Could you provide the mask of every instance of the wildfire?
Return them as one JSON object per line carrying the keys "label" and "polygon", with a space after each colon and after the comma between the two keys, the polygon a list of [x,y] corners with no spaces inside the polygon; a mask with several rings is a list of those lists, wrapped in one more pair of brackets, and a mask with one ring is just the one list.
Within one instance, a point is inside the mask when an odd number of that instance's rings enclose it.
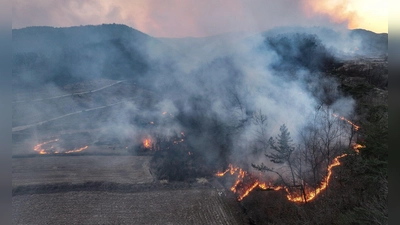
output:
{"label": "wildfire", "polygon": [[80,152],[88,148],[88,146],[84,146],[84,147],[78,149],[72,150],[70,150],[63,153],[69,154],[67,153],[73,153]]}
{"label": "wildfire", "polygon": [[[332,162],[327,168],[327,175],[321,183],[320,187],[315,189],[304,187],[305,196],[301,193],[294,193],[289,190],[289,188],[282,186],[274,186],[265,182],[261,182],[251,174],[241,168],[229,164],[228,169],[222,172],[217,172],[215,175],[219,177],[222,177],[229,172],[232,175],[237,174],[236,180],[230,189],[234,193],[238,193],[238,201],[243,200],[252,191],[257,187],[264,190],[271,190],[275,191],[284,190],[286,191],[286,196],[289,201],[301,203],[312,201],[314,199],[328,187],[332,174],[332,169],[342,164],[338,160],[348,155],[345,153],[334,158]],[[353,149],[358,153],[360,148],[364,148],[365,146],[359,144],[354,144]]]}
{"label": "wildfire", "polygon": [[240,201],[250,193],[255,187],[259,186],[259,183],[257,182],[255,182],[250,188],[246,189],[244,193],[243,194],[239,196],[238,200]]}
{"label": "wildfire", "polygon": [[[55,140],[51,140],[46,142],[40,143],[34,146],[34,151],[38,152],[40,154],[48,154],[44,148],[41,147],[44,145],[46,145],[50,143],[56,142],[60,139],[53,139]],[[54,146],[51,146],[50,149],[54,148]]]}
{"label": "wildfire", "polygon": [[246,172],[240,168],[239,167],[239,171],[236,182],[235,183],[231,188],[231,191],[235,193],[237,192],[237,187],[238,185],[243,179],[247,173],[248,172]]}
{"label": "wildfire", "polygon": [[143,146],[146,148],[151,148],[151,139],[148,138],[143,141]]}
{"label": "wildfire", "polygon": [[249,193],[258,187],[264,190],[280,190],[284,187],[274,187],[270,185],[268,185],[264,182],[261,182],[251,174],[239,167],[235,167],[231,164],[229,164],[227,169],[225,171],[216,173],[216,176],[222,177],[229,172],[231,176],[237,173],[236,181],[235,182],[230,189],[233,193],[237,193],[238,195],[238,200],[240,201],[250,194]]}
{"label": "wildfire", "polygon": [[230,172],[231,176],[232,175],[240,168],[238,167],[233,167],[230,163],[228,166],[228,169],[223,172],[219,172],[215,175],[220,177],[224,176],[227,172]]}
{"label": "wildfire", "polygon": [[[274,186],[265,182],[262,182],[253,175],[249,173],[241,168],[229,164],[227,169],[222,172],[217,172],[215,175],[219,177],[222,177],[229,172],[232,175],[237,174],[236,180],[230,190],[234,193],[238,194],[238,200],[240,201],[246,197],[252,191],[257,187],[264,190],[275,190],[273,191],[285,190],[286,196],[289,201],[302,203],[310,201],[314,199],[328,187],[332,174],[332,169],[342,164],[338,160],[348,155],[345,153],[338,156],[333,159],[332,163],[328,165],[327,170],[327,174],[321,183],[319,187],[315,189],[307,186],[303,184],[302,187],[303,188],[302,193],[296,192],[291,191],[288,187],[282,186]],[[344,121],[353,126],[354,130],[357,131],[360,127],[344,117],[333,113],[333,116],[339,118]],[[358,144],[354,144],[352,147],[354,151],[358,154],[361,148],[365,148],[365,145]]]}
{"label": "wildfire", "polygon": [[306,199],[304,199],[304,196],[300,195],[294,196],[289,193],[288,194],[287,196],[288,200],[295,202],[307,202],[312,200],[317,196],[324,190],[328,187],[329,183],[332,173],[332,168],[337,166],[341,165],[339,159],[344,157],[348,154],[342,154],[342,155],[335,157],[332,163],[328,166],[327,171],[328,169],[328,173],[327,175],[321,184],[321,186],[313,191],[309,191],[305,190],[306,192]]}
{"label": "wildfire", "polygon": [[40,143],[34,146],[34,151],[38,152],[40,154],[57,154],[64,153],[66,154],[80,152],[88,148],[88,146],[83,147],[78,149],[70,150],[69,150],[62,152],[55,150],[56,151],[52,150],[56,147],[52,146],[45,148],[42,147],[45,146],[49,144],[49,143],[58,142],[59,140],[60,139],[55,139],[53,140],[52,140]]}
{"label": "wildfire", "polygon": [[355,131],[359,131],[358,130],[360,127],[359,126],[355,124],[351,121],[342,116],[340,116],[336,114],[333,113],[333,116],[336,117],[337,117],[351,125],[352,125]]}
{"label": "wildfire", "polygon": [[[163,149],[160,145],[160,140],[156,138],[153,137],[155,136],[148,134],[144,134],[141,139],[142,147],[140,147],[145,149],[143,150],[151,150],[158,151],[164,149],[166,150],[170,148],[171,147],[167,146],[164,148]],[[181,132],[181,134],[182,136],[175,135],[174,137],[170,137],[167,139],[161,141],[162,142],[166,141],[167,142],[170,144],[177,145],[181,143],[185,142],[185,137],[183,132]],[[188,155],[192,155],[194,153],[192,152],[188,152]]]}
{"label": "wildfire", "polygon": [[365,148],[367,146],[359,144],[355,144],[354,146],[353,144],[353,148],[356,153],[359,153],[361,148]]}

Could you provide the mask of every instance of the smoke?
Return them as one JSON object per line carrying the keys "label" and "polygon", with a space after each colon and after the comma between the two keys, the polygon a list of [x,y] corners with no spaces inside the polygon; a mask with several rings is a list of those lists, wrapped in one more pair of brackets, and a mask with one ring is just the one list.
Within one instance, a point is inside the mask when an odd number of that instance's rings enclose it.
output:
{"label": "smoke", "polygon": [[[340,93],[337,81],[323,72],[333,69],[339,57],[347,53],[343,51],[350,37],[341,30],[328,30],[339,36],[343,34],[346,38],[334,40],[324,33],[326,28],[307,28],[291,27],[275,28],[262,33],[232,33],[204,38],[170,39],[156,39],[122,25],[103,25],[66,28],[31,28],[15,30],[14,43],[20,45],[15,48],[14,57],[15,76],[14,81],[16,93],[31,93],[40,89],[49,95],[58,96],[107,87],[99,91],[38,102],[14,104],[14,127],[42,121],[70,113],[79,112],[72,116],[50,122],[45,127],[33,128],[37,135],[27,141],[37,143],[50,134],[68,130],[87,131],[91,133],[89,146],[107,139],[120,147],[132,149],[142,144],[143,138],[150,136],[155,140],[165,140],[184,137],[185,150],[201,156],[201,163],[211,171],[215,171],[233,163],[246,167],[268,161],[264,156],[268,148],[267,140],[278,135],[280,126],[285,123],[296,145],[302,142],[302,131],[308,126],[315,123],[315,113],[321,105],[328,106],[331,111],[345,117],[353,115],[354,101]],[[35,98],[16,95],[15,101]],[[90,111],[84,111],[104,106],[106,107]],[[37,93],[40,98],[47,94]],[[117,80],[122,82],[114,84]]]}
{"label": "smoke", "polygon": [[[213,37],[213,43],[232,43],[221,46],[217,45],[210,51],[196,51],[196,58],[189,57],[185,60],[193,60],[184,64],[178,63],[170,79],[177,83],[172,86],[164,86],[165,73],[161,72],[152,75],[151,83],[176,105],[179,114],[176,121],[188,135],[188,144],[206,156],[210,162],[234,162],[244,165],[248,165],[252,162],[258,162],[264,151],[252,151],[258,146],[253,144],[259,142],[260,126],[254,124],[254,115],[259,112],[267,117],[266,129],[263,134],[266,139],[277,135],[282,124],[286,124],[290,131],[295,142],[300,142],[300,132],[304,127],[312,122],[310,116],[321,103],[332,106],[333,110],[345,116],[352,114],[354,104],[353,100],[343,96],[337,89],[338,83],[333,79],[320,72],[330,67],[336,62],[333,54],[315,34],[289,32],[285,30],[271,35],[257,34],[238,40],[232,40],[230,35]],[[184,44],[181,49],[177,43],[178,51],[191,54],[184,49]],[[221,155],[228,158],[220,159]],[[195,38],[192,43],[197,44]],[[216,41],[219,37],[223,40]]]}

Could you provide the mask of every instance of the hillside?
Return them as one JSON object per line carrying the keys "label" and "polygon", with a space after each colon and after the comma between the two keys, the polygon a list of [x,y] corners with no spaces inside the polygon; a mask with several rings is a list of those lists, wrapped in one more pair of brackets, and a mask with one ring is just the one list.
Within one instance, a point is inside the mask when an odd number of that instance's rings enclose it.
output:
{"label": "hillside", "polygon": [[[85,215],[94,210],[90,205],[105,201],[130,205],[133,198],[142,201],[131,205],[144,214],[143,219],[128,208],[118,217],[110,215],[116,212],[108,208],[104,214],[109,220],[120,222],[122,217],[132,222],[141,222],[150,218],[156,223],[162,221],[153,215],[164,215],[171,222],[181,223],[184,218],[167,216],[174,210],[182,210],[193,219],[193,223],[219,223],[234,224],[242,220],[249,224],[362,224],[361,221],[386,223],[388,216],[387,208],[388,60],[387,34],[377,34],[364,30],[336,30],[320,27],[280,27],[259,33],[245,34],[232,33],[200,38],[169,39],[152,37],[125,25],[98,25],[63,28],[33,27],[13,30],[13,116],[12,125],[13,147],[13,221],[28,223],[39,218],[29,211],[30,205],[38,205],[53,215],[52,204],[44,202],[54,199],[55,211],[63,207],[61,202],[82,204],[77,196],[92,196],[97,199],[84,206]],[[161,211],[167,201],[174,201],[174,208]],[[59,221],[52,217],[40,221],[53,223]],[[172,200],[170,196],[174,191],[178,196]],[[208,215],[201,220],[202,210]],[[96,194],[110,191],[109,195]],[[148,210],[142,204],[150,204]]]}
{"label": "hillside", "polygon": [[[22,85],[26,88],[32,88],[36,84],[42,84],[53,83],[58,86],[62,86],[66,84],[91,79],[96,79],[103,78],[115,80],[128,79],[132,79],[151,74],[153,69],[151,65],[156,64],[162,68],[170,63],[164,56],[168,54],[176,58],[176,54],[169,48],[157,40],[141,32],[124,25],[102,25],[98,26],[87,26],[64,28],[42,27],[31,27],[20,29],[14,29],[12,33],[13,55],[13,86],[18,89]],[[152,47],[160,52],[149,51]]]}

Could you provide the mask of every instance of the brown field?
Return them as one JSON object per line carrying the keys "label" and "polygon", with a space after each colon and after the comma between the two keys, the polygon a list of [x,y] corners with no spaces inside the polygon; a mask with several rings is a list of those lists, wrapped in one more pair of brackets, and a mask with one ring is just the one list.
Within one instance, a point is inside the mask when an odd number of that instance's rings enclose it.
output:
{"label": "brown field", "polygon": [[192,190],[183,190],[155,191],[136,193],[85,192],[73,192],[49,194],[41,194],[14,196],[12,201],[13,207],[13,224],[205,224],[209,225],[216,224],[238,224],[229,210],[215,190],[209,189]]}
{"label": "brown field", "polygon": [[149,171],[149,163],[150,157],[142,156],[50,156],[48,157],[17,158],[12,158],[12,183],[13,187],[24,185],[32,185],[45,184],[64,183],[66,182],[74,184],[95,181],[136,184],[153,182],[153,178]]}
{"label": "brown field", "polygon": [[150,156],[38,156],[37,157],[17,158],[12,158],[12,182],[13,186],[12,209],[13,224],[208,224],[243,224],[243,218],[234,198],[226,196],[218,182],[205,183],[193,182],[168,183],[155,180],[149,171]]}

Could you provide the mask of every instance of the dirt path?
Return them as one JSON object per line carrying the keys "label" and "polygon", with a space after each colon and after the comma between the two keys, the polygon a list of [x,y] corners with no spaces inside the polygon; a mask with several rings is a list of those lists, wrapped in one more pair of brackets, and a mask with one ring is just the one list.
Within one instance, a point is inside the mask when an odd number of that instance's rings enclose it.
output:
{"label": "dirt path", "polygon": [[104,86],[97,89],[92,90],[84,92],[74,93],[70,94],[62,95],[46,98],[32,100],[22,101],[15,101],[12,103],[17,103],[34,102],[48,100],[60,98],[66,97],[70,96],[79,95],[87,94],[96,92],[104,89],[115,85],[124,81],[118,81],[109,85]]}
{"label": "dirt path", "polygon": [[12,128],[12,132],[20,131],[39,125],[41,125],[48,122],[63,118],[69,116],[77,114],[84,112],[93,111],[91,110],[96,110],[112,106],[122,103],[123,101],[115,103],[108,105],[102,106],[89,109],[81,110],[76,112],[70,113],[57,117],[47,120],[27,125],[20,126],[14,127]]}

